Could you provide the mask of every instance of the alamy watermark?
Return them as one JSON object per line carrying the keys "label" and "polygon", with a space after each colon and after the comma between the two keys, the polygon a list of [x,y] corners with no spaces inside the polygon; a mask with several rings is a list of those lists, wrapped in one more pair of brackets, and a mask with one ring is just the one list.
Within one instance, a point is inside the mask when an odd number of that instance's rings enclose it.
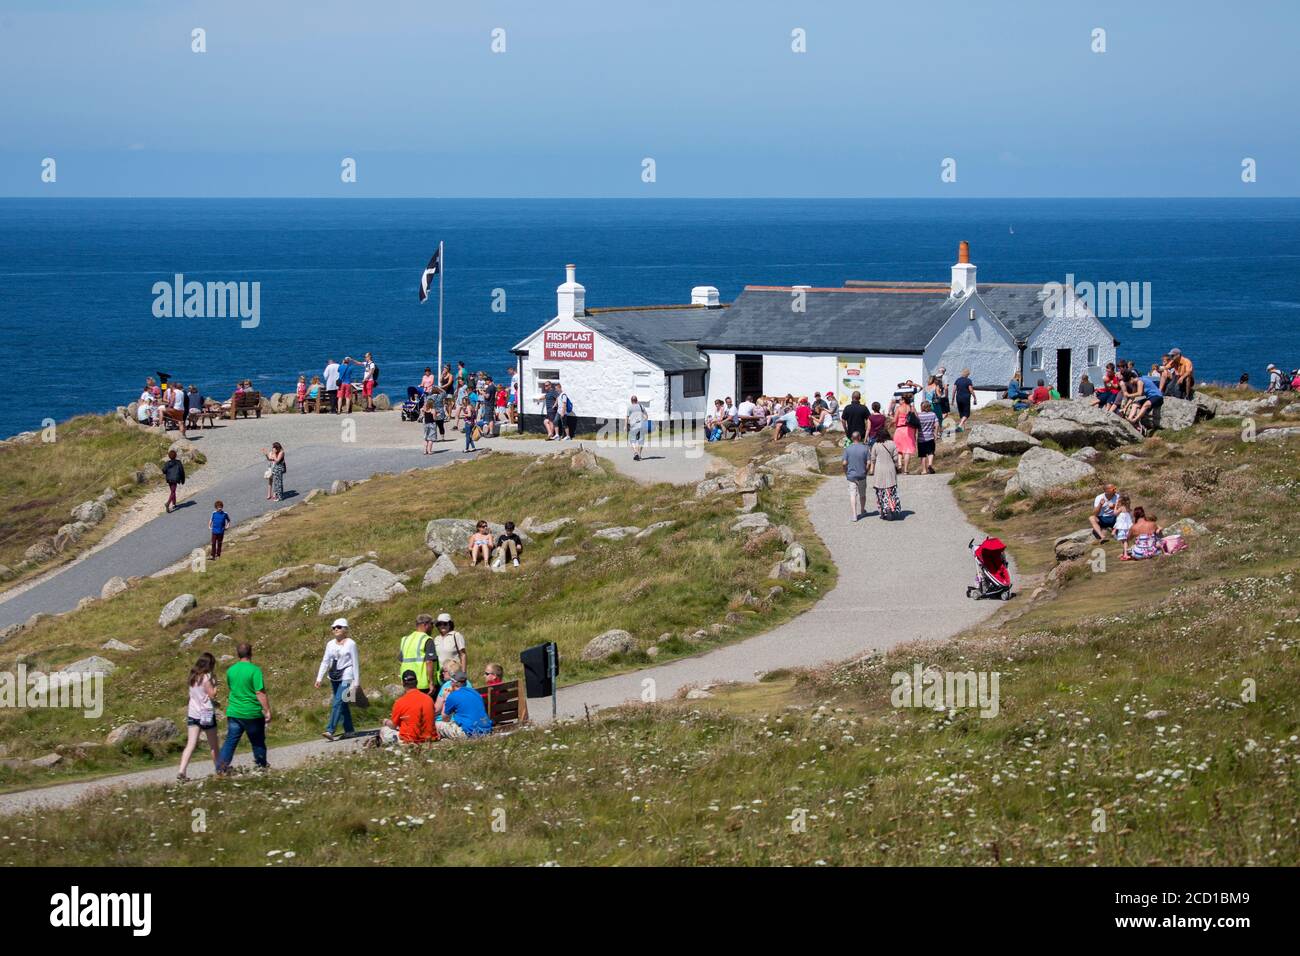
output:
{"label": "alamy watermark", "polygon": [[995,718],[1000,710],[1000,672],[971,671],[959,672],[924,669],[918,662],[911,673],[904,671],[895,672],[891,678],[891,705],[896,708],[923,708],[942,712],[974,707],[979,707],[979,716],[983,718]]}
{"label": "alamy watermark", "polygon": [[1088,311],[1098,319],[1132,319],[1132,328],[1145,329],[1151,324],[1152,282],[1077,282],[1073,273],[1068,273],[1064,283],[1050,282],[1044,285],[1043,314],[1047,319],[1062,313],[1071,314],[1076,301],[1081,302]]}
{"label": "alamy watermark", "polygon": [[692,412],[669,412],[665,418],[646,422],[635,428],[629,428],[626,419],[606,419],[600,422],[596,434],[596,445],[601,448],[630,447],[635,443],[645,448],[684,448],[686,458],[693,459],[703,456],[703,446],[707,439],[707,427],[704,414]]}
{"label": "alamy watermark", "polygon": [[183,274],[176,273],[171,282],[157,281],[152,288],[154,299],[152,310],[156,318],[214,318],[239,317],[242,328],[256,328],[260,323],[260,281],[216,282],[186,281]]}
{"label": "alamy watermark", "polygon": [[11,709],[62,708],[81,710],[87,719],[96,719],[103,715],[103,690],[104,674],[100,672],[59,672],[48,674],[38,671],[29,672],[24,664],[19,663],[13,672],[8,671],[0,672],[0,708]]}

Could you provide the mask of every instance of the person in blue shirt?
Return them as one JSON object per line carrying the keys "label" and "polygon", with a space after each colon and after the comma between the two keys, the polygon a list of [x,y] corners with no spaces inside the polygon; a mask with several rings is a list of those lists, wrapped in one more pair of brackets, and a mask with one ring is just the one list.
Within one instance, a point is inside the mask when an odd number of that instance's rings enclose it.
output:
{"label": "person in blue shirt", "polygon": [[211,544],[210,549],[210,558],[215,559],[221,557],[224,534],[231,522],[231,518],[224,510],[222,501],[218,500],[214,504],[214,510],[210,519]]}
{"label": "person in blue shirt", "polygon": [[345,357],[343,364],[339,367],[338,378],[338,403],[340,412],[351,413],[353,405],[354,389],[354,373],[358,371],[359,367],[351,357]]}
{"label": "person in blue shirt", "polygon": [[1135,401],[1130,405],[1129,418],[1131,422],[1141,428],[1140,422],[1148,412],[1157,413],[1163,402],[1163,394],[1161,390],[1158,377],[1154,374],[1139,378],[1143,392],[1141,401]]}
{"label": "person in blue shirt", "polygon": [[439,737],[458,738],[486,735],[491,732],[492,725],[481,696],[477,691],[467,686],[468,678],[464,671],[458,671],[451,676],[452,689],[447,695],[443,704],[443,721],[438,724]]}

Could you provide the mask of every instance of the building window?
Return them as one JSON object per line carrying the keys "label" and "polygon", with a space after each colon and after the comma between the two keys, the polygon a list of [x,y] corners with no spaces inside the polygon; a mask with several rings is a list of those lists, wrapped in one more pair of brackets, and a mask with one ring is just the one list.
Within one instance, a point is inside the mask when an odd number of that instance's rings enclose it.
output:
{"label": "building window", "polygon": [[683,397],[702,397],[705,393],[705,371],[696,371],[684,372],[682,380],[682,391]]}
{"label": "building window", "polygon": [[1096,367],[1099,363],[1099,346],[1090,346],[1087,350],[1087,365],[1090,367]]}
{"label": "building window", "polygon": [[1030,356],[1030,366],[1032,370],[1043,370],[1043,353],[1042,349],[1031,349],[1029,354]]}

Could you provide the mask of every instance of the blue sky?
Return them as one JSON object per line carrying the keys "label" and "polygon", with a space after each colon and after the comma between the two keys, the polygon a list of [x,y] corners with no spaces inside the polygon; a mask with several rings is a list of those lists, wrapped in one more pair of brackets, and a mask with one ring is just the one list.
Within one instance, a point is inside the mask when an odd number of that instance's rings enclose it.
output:
{"label": "blue sky", "polygon": [[[1300,196],[1300,68],[1292,48],[1300,29],[1300,4],[1293,2],[919,2],[793,2],[564,0],[468,3],[445,0],[219,0],[4,0],[0,19],[0,196],[452,196],[769,197]],[[1240,181],[1244,157],[1257,160],[1258,182]],[[357,182],[339,180],[344,156],[357,161]],[[207,53],[191,52],[193,28],[206,29]],[[40,181],[43,158],[57,161],[57,182]],[[956,159],[957,182],[940,181],[941,162]],[[806,30],[807,53],[791,52],[793,29]],[[1106,29],[1106,53],[1092,52],[1092,30]],[[493,29],[505,29],[506,52],[490,50]],[[642,161],[655,160],[656,182],[642,182]]]}

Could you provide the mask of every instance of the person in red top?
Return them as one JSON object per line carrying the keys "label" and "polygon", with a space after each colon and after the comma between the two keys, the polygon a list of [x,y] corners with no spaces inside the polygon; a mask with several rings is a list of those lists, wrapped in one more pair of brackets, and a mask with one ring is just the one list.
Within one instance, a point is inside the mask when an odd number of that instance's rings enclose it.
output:
{"label": "person in red top", "polygon": [[390,717],[385,720],[379,735],[380,745],[405,744],[415,744],[436,741],[438,737],[436,729],[433,698],[419,690],[417,677],[414,671],[408,670],[403,673],[403,686],[406,692],[395,701]]}
{"label": "person in red top", "polygon": [[1047,388],[1043,379],[1039,379],[1036,387],[1031,394],[1030,399],[1031,404],[1037,405],[1050,400],[1050,390]]}
{"label": "person in red top", "polygon": [[488,663],[485,667],[484,676],[487,686],[498,685],[502,683],[503,669],[501,665],[497,663]]}
{"label": "person in red top", "polygon": [[812,426],[812,410],[807,398],[803,396],[800,400],[795,410],[796,420],[799,427],[810,433],[814,430]]}

